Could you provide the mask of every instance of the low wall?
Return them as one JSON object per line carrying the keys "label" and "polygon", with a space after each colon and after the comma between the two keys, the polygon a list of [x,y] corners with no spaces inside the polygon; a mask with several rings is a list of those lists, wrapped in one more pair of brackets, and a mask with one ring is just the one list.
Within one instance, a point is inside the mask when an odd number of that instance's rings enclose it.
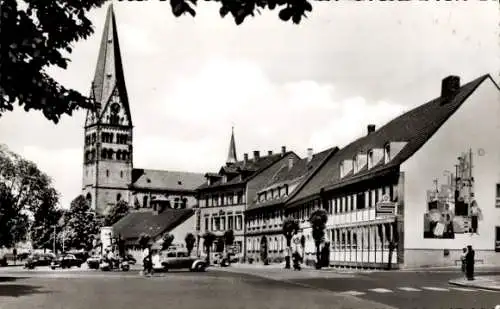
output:
{"label": "low wall", "polygon": [[[404,265],[400,265],[404,268],[431,267],[440,267],[455,266],[459,267],[460,264],[455,264],[457,260],[459,260],[463,250],[449,250],[445,256],[445,250],[427,249],[404,249]],[[500,266],[500,252],[496,252],[493,250],[475,250],[475,260],[483,260],[476,263],[478,264],[496,265]]]}

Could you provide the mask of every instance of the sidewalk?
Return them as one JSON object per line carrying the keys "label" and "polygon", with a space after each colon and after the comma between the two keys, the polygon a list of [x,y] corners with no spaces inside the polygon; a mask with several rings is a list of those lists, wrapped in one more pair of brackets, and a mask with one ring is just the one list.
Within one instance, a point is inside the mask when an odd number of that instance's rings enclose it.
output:
{"label": "sidewalk", "polygon": [[466,287],[469,287],[489,290],[500,291],[500,276],[478,276],[474,278],[476,279],[470,281],[464,278],[457,279],[449,281],[449,284]]}
{"label": "sidewalk", "polygon": [[317,270],[309,266],[303,266],[301,271],[296,271],[292,269],[285,269],[285,263],[265,265],[256,263],[257,264],[246,264],[234,263],[227,267],[220,267],[216,266],[208,268],[214,270],[251,275],[252,275],[274,280],[292,280],[297,279],[320,278],[350,278],[354,277],[354,274],[327,269]]}

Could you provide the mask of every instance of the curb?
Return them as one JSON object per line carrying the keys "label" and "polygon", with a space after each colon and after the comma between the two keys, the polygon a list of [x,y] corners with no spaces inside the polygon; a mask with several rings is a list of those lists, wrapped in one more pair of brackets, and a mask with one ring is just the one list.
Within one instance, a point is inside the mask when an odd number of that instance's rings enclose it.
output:
{"label": "curb", "polygon": [[449,280],[448,282],[449,284],[463,287],[467,287],[476,288],[493,291],[500,291],[500,285],[499,287],[495,287],[486,285],[477,284],[461,282],[457,280]]}

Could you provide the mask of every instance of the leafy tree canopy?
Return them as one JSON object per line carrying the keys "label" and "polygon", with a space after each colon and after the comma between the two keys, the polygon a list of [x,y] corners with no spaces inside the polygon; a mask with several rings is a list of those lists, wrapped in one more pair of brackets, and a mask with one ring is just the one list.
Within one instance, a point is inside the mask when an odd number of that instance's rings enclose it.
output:
{"label": "leafy tree canopy", "polygon": [[[8,247],[12,246],[15,242],[25,240],[31,224],[35,227],[38,227],[44,218],[50,222],[51,217],[56,211],[56,206],[58,202],[58,193],[52,186],[51,179],[44,173],[39,170],[36,164],[11,151],[4,145],[0,145],[0,246],[4,245]],[[35,242],[38,241],[35,234]]]}
{"label": "leafy tree canopy", "polygon": [[130,211],[129,205],[125,201],[121,200],[118,202],[109,209],[109,211],[105,217],[104,224],[106,226],[111,226],[127,215]]}
{"label": "leafy tree canopy", "polygon": [[314,239],[317,246],[324,240],[325,233],[325,229],[328,218],[328,213],[323,209],[316,209],[311,215],[309,219],[312,229],[312,236]]}
{"label": "leafy tree canopy", "polygon": [[162,250],[167,250],[172,244],[174,240],[174,235],[170,234],[171,233],[167,233],[162,236]]}
{"label": "leafy tree canopy", "polygon": [[64,235],[66,247],[80,249],[91,249],[93,239],[99,235],[103,220],[92,211],[88,202],[81,194],[71,202],[70,210],[63,215],[63,226],[60,234]]}
{"label": "leafy tree canopy", "polygon": [[186,247],[189,254],[190,254],[194,247],[196,240],[195,236],[191,233],[187,233],[185,239]]}
{"label": "leafy tree canopy", "polygon": [[[82,39],[87,39],[94,31],[91,21],[87,17],[88,11],[102,6],[107,0],[92,0],[74,1],[56,0],[46,1],[26,0],[22,1],[12,0],[2,0],[0,11],[2,23],[2,43],[0,47],[0,72],[0,116],[7,111],[12,111],[15,104],[24,107],[25,111],[38,110],[48,119],[57,124],[62,114],[70,115],[79,108],[92,108],[92,100],[74,90],[66,88],[47,74],[47,68],[53,65],[66,70],[69,60],[68,56],[72,51],[72,44]],[[246,17],[260,14],[261,10],[279,10],[278,17],[284,21],[291,21],[296,24],[300,23],[305,14],[312,11],[312,4],[306,0],[211,0],[220,4],[220,17],[231,15],[237,25],[242,24]],[[177,17],[187,14],[195,17],[197,0],[170,0],[172,14]]]}

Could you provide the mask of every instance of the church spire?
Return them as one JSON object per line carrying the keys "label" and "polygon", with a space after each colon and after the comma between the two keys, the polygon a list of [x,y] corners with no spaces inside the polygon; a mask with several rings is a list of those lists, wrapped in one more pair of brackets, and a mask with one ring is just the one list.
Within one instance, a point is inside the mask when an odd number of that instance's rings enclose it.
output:
{"label": "church spire", "polygon": [[230,142],[228,154],[228,157],[226,163],[228,164],[232,164],[237,162],[236,148],[235,144],[234,133],[234,127],[232,127],[231,137]]}
{"label": "church spire", "polygon": [[92,84],[91,94],[96,104],[96,120],[100,119],[105,108],[113,94],[118,95],[128,117],[131,125],[131,118],[127,93],[123,69],[119,43],[115,16],[112,3],[108,8],[97,61],[94,77]]}

